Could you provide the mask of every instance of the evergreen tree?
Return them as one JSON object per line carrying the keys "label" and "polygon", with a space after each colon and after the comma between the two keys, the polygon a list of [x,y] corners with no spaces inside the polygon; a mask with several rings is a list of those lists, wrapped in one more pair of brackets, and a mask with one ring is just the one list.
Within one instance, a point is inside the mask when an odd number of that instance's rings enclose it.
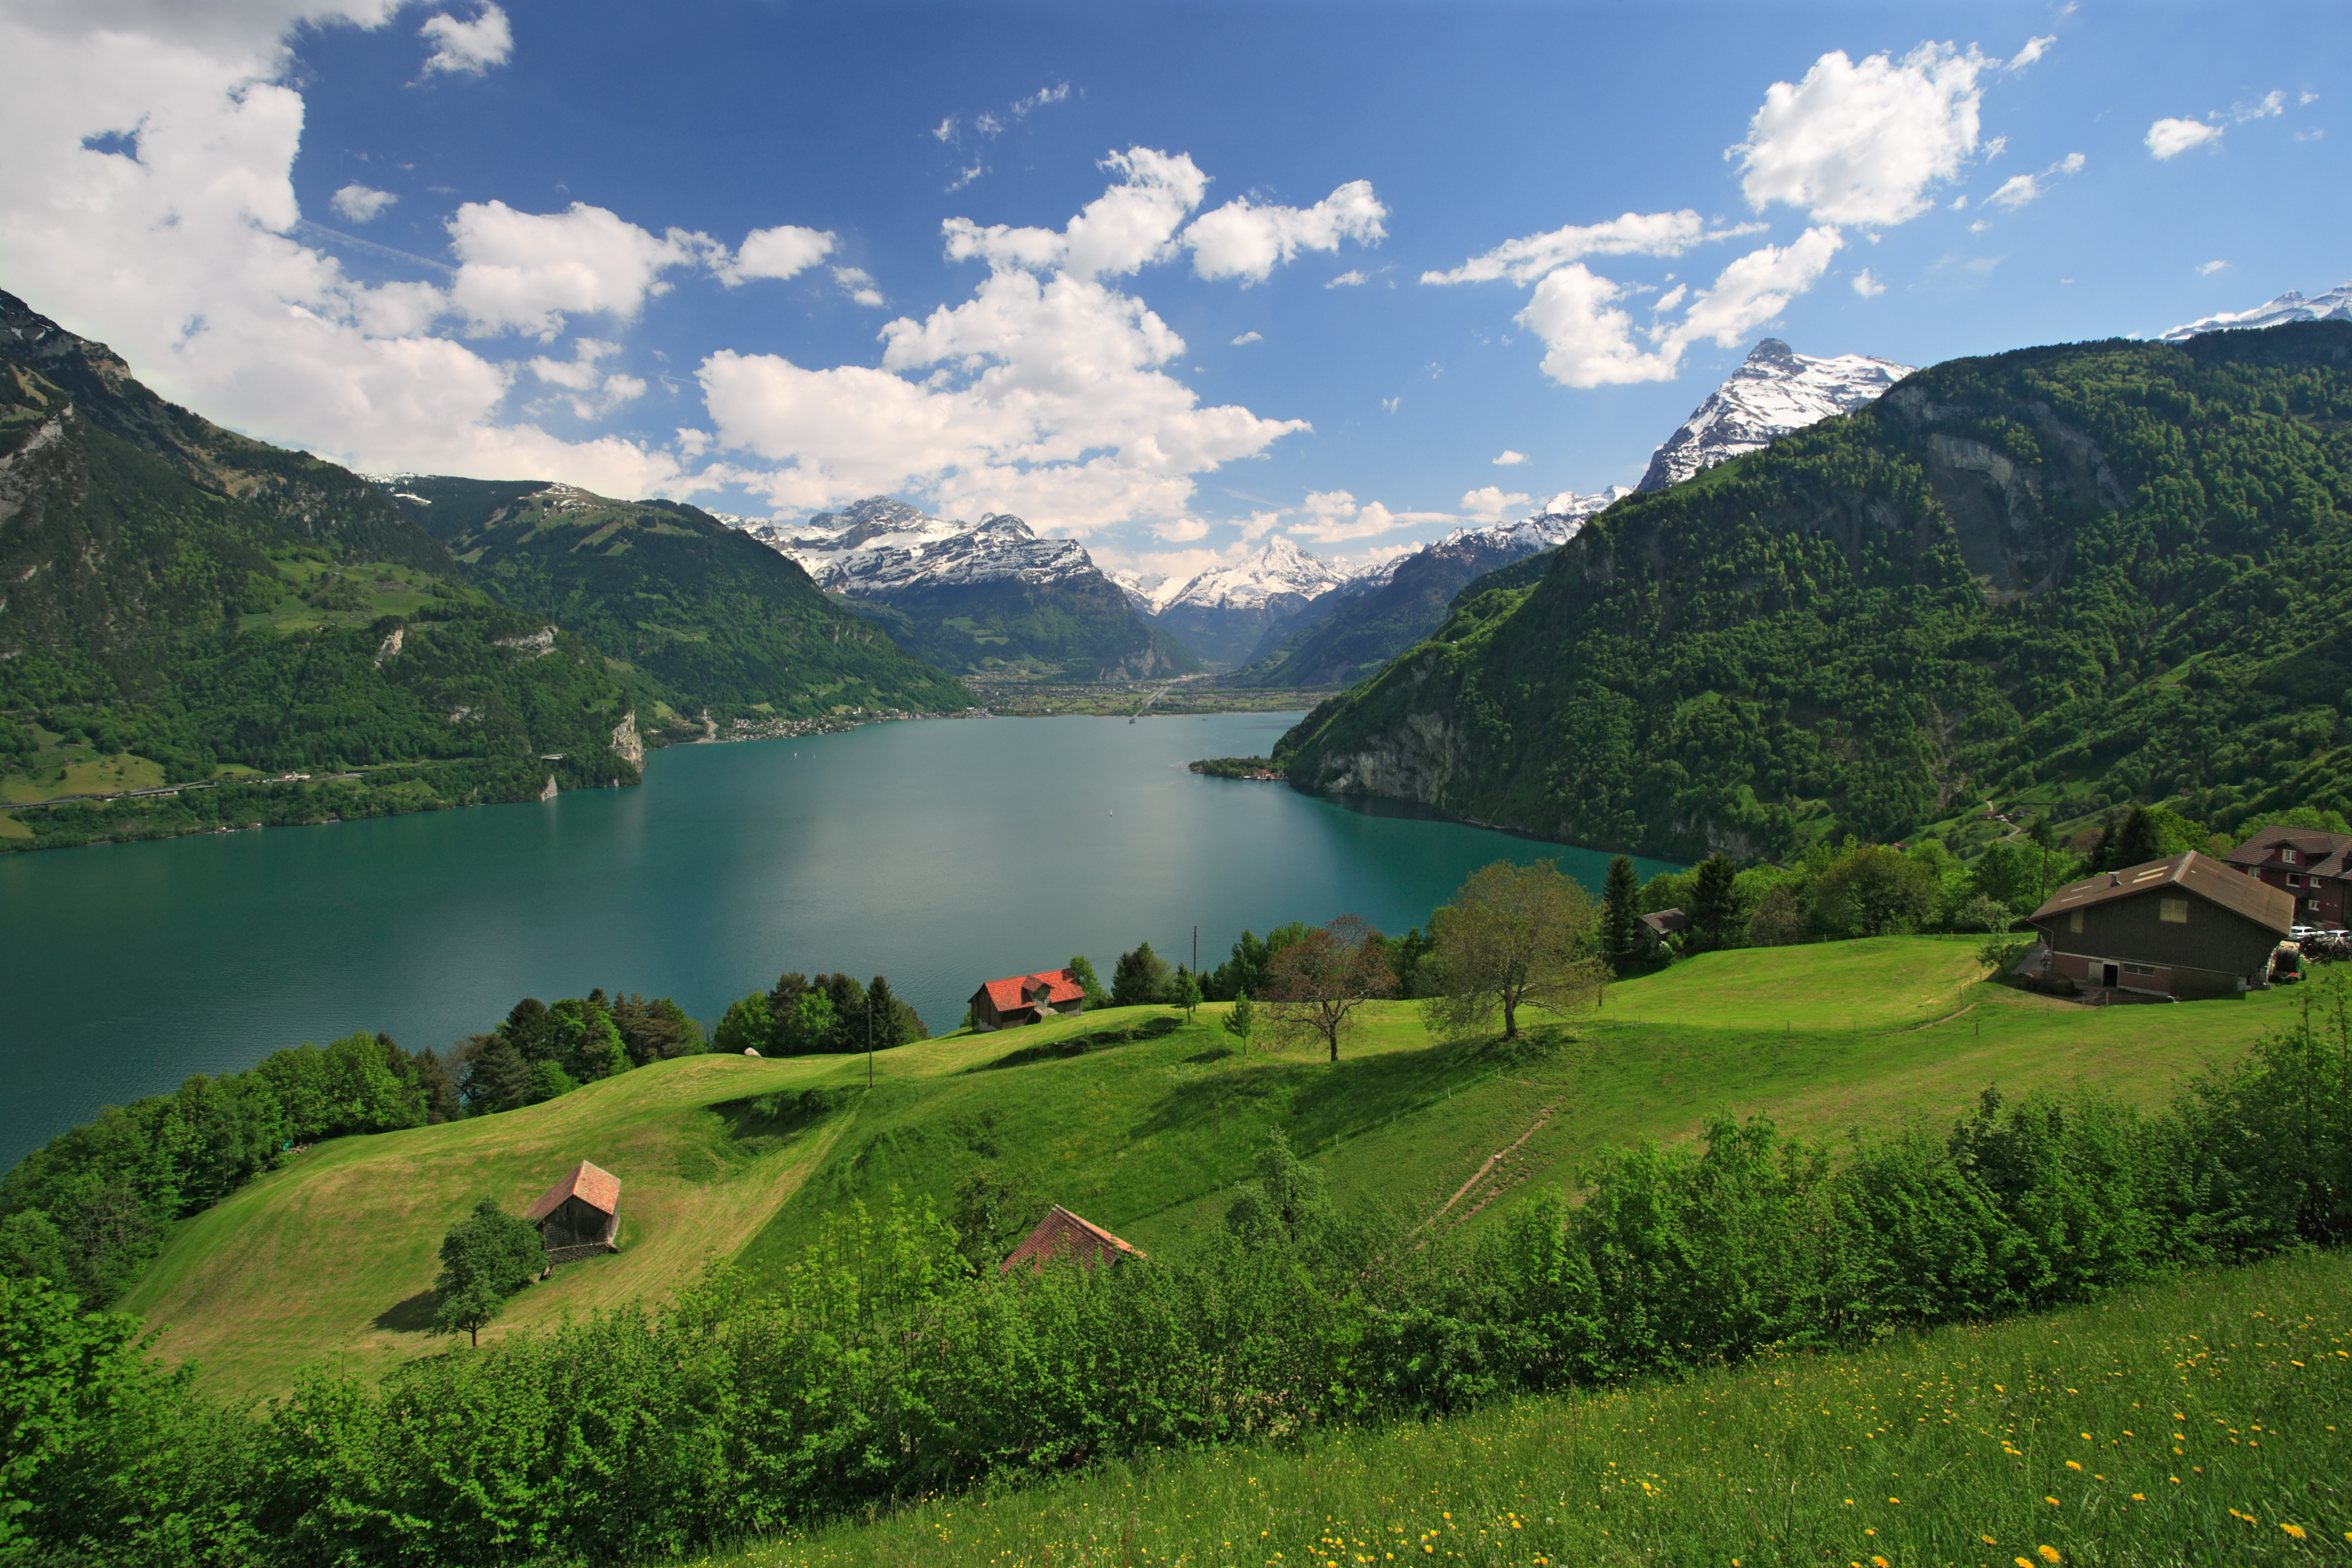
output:
{"label": "evergreen tree", "polygon": [[478,1345],[478,1331],[498,1315],[507,1298],[527,1286],[546,1265],[539,1234],[526,1220],[505,1214],[492,1199],[484,1198],[472,1214],[446,1234],[440,1248],[442,1269],[434,1288],[433,1332],[446,1334],[467,1331],[472,1343]]}
{"label": "evergreen tree", "polygon": [[1103,988],[1090,960],[1083,955],[1074,955],[1066,966],[1074,974],[1087,995],[1081,1010],[1095,1010],[1110,1005],[1109,997]]}
{"label": "evergreen tree", "polygon": [[536,998],[526,997],[516,1005],[497,1032],[508,1040],[527,1062],[541,1059],[552,1055],[556,1047],[551,1037],[549,1008]]}
{"label": "evergreen tree", "polygon": [[906,1016],[912,1012],[894,995],[885,976],[877,974],[866,991],[866,1008],[872,1029],[871,1044],[875,1049],[887,1049],[905,1043],[914,1037],[908,1031]]}
{"label": "evergreen tree", "polygon": [[832,1007],[835,1031],[829,1045],[813,1049],[827,1049],[837,1052],[862,1051],[865,1047],[866,998],[864,987],[853,977],[842,972],[816,976],[813,984],[823,989]]}
{"label": "evergreen tree", "polygon": [[464,1113],[456,1080],[449,1068],[429,1047],[415,1058],[420,1091],[424,1100],[428,1124],[436,1124],[460,1119]]}
{"label": "evergreen tree", "polygon": [[1183,1008],[1188,1024],[1192,1021],[1194,1011],[1203,998],[1197,976],[1180,965],[1171,997],[1173,1004]]}
{"label": "evergreen tree", "polygon": [[1621,855],[1612,859],[1606,876],[1599,934],[1603,958],[1621,968],[1632,961],[1637,950],[1640,884],[1631,858]]}
{"label": "evergreen tree", "polygon": [[1169,965],[1155,953],[1147,941],[1136,949],[1121,954],[1115,966],[1110,1003],[1117,1007],[1160,1004],[1169,998],[1173,979]]}
{"label": "evergreen tree", "polygon": [[467,1064],[462,1095],[473,1109],[495,1112],[514,1110],[529,1102],[531,1067],[510,1039],[502,1034],[487,1037],[474,1037],[468,1047],[479,1042]]}
{"label": "evergreen tree", "polygon": [[1255,1023],[1255,1008],[1245,991],[1235,997],[1223,1021],[1223,1028],[1239,1042],[1241,1049],[1246,1054],[1249,1038]]}
{"label": "evergreen tree", "polygon": [[1737,908],[1735,896],[1736,867],[1720,850],[1697,866],[1690,912],[1693,927],[1704,948],[1717,949],[1732,945]]}

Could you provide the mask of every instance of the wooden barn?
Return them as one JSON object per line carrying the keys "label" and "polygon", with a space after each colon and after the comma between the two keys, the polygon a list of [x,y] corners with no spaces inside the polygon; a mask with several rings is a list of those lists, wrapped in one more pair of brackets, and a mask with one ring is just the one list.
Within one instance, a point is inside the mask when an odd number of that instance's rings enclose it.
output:
{"label": "wooden barn", "polygon": [[2194,851],[2084,879],[2061,889],[2030,918],[2043,938],[2040,973],[2082,992],[2137,994],[2185,999],[2231,995],[2268,985],[2273,953],[2290,931],[2295,912],[2294,897]]}
{"label": "wooden barn", "polygon": [[1050,1261],[1066,1258],[1076,1259],[1082,1268],[1091,1268],[1100,1262],[1148,1257],[1143,1252],[1112,1234],[1055,1204],[1042,1222],[1005,1260],[999,1270],[1002,1275],[1024,1263],[1034,1272]]}
{"label": "wooden barn", "polygon": [[539,1229],[550,1265],[617,1250],[619,1181],[609,1173],[583,1160],[567,1177],[551,1186],[532,1204],[524,1216]]}
{"label": "wooden barn", "polygon": [[987,1031],[1032,1024],[1050,1016],[1079,1013],[1085,1005],[1085,990],[1075,971],[1065,969],[986,981],[969,1001],[974,1031]]}

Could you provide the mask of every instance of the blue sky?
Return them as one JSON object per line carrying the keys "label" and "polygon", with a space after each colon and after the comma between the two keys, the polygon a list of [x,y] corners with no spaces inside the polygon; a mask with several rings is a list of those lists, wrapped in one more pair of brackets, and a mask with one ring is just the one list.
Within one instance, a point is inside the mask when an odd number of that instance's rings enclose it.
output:
{"label": "blue sky", "polygon": [[2324,5],[851,5],[235,0],[0,0],[0,46],[36,86],[0,107],[16,154],[0,173],[0,287],[120,351],[159,390],[242,429],[367,467],[567,479],[612,494],[669,493],[737,513],[793,515],[881,490],[961,516],[1007,509],[1120,566],[1189,573],[1282,531],[1313,550],[1361,556],[1638,476],[1653,447],[1767,333],[1815,355],[1863,352],[1915,364],[2041,342],[2138,333],[2352,277],[2343,102],[2352,33]]}

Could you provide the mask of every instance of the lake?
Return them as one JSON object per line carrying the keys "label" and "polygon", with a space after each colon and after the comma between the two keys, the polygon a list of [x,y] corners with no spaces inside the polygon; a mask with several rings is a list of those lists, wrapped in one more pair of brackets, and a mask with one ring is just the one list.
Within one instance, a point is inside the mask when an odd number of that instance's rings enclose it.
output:
{"label": "lake", "polygon": [[1208,717],[985,719],[881,724],[820,738],[675,747],[653,755],[640,789],[566,794],[549,803],[0,857],[0,969],[6,984],[0,1169],[103,1105],[171,1089],[190,1073],[241,1069],[279,1047],[381,1029],[414,1050],[491,1028],[518,999],[630,991],[670,995],[705,1023],[786,969],[883,973],[937,1033],[955,1027],[979,982],[1090,957],[1107,983],[1118,953],[1145,940],[1171,963],[1221,960],[1240,931],[1355,912],[1392,933],[1421,922],[1480,864],[1551,857],[1597,891],[1609,857],[1395,811],[1360,809],[1268,784],[1202,778],[1184,768],[1195,757],[1266,754],[1296,713]]}

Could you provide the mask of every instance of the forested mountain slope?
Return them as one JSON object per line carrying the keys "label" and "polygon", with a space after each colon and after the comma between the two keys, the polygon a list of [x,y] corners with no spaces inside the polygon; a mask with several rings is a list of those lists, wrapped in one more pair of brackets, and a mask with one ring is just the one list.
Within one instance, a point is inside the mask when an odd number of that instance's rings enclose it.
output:
{"label": "forested mountain slope", "polygon": [[1284,739],[1276,756],[1303,787],[1398,797],[1565,840],[1675,855],[1783,853],[1822,831],[1890,837],[1991,792],[2087,810],[2119,799],[2179,799],[2217,827],[2279,805],[2352,805],[2344,718],[2352,679],[2352,323],[2312,322],[2163,344],[2123,341],[2041,348],[1949,363],[1911,376],[1878,402],[1672,488],[1618,504],[1554,554],[1539,581],[1483,592],[1371,681],[1320,707]]}
{"label": "forested mountain slope", "polygon": [[843,710],[960,710],[972,700],[963,687],[903,651],[881,632],[816,587],[801,565],[698,509],[666,500],[619,501],[563,484],[509,483],[402,476],[394,491],[457,557],[468,579],[501,603],[549,617],[627,663],[677,715],[817,717]]}
{"label": "forested mountain slope", "polygon": [[[314,810],[408,809],[440,800],[523,798],[551,773],[581,784],[635,775],[610,747],[630,699],[593,649],[469,593],[449,554],[368,483],[338,467],[236,436],[155,396],[114,356],[0,293],[0,799],[32,800],[133,784],[182,784],[280,769],[346,769],[395,762],[421,763],[397,784],[400,805],[362,805],[348,797]],[[197,826],[188,810],[161,805],[172,825],[76,806],[0,820],[0,838],[61,843]],[[290,790],[276,805],[239,800],[236,821],[279,820],[300,805]]]}

